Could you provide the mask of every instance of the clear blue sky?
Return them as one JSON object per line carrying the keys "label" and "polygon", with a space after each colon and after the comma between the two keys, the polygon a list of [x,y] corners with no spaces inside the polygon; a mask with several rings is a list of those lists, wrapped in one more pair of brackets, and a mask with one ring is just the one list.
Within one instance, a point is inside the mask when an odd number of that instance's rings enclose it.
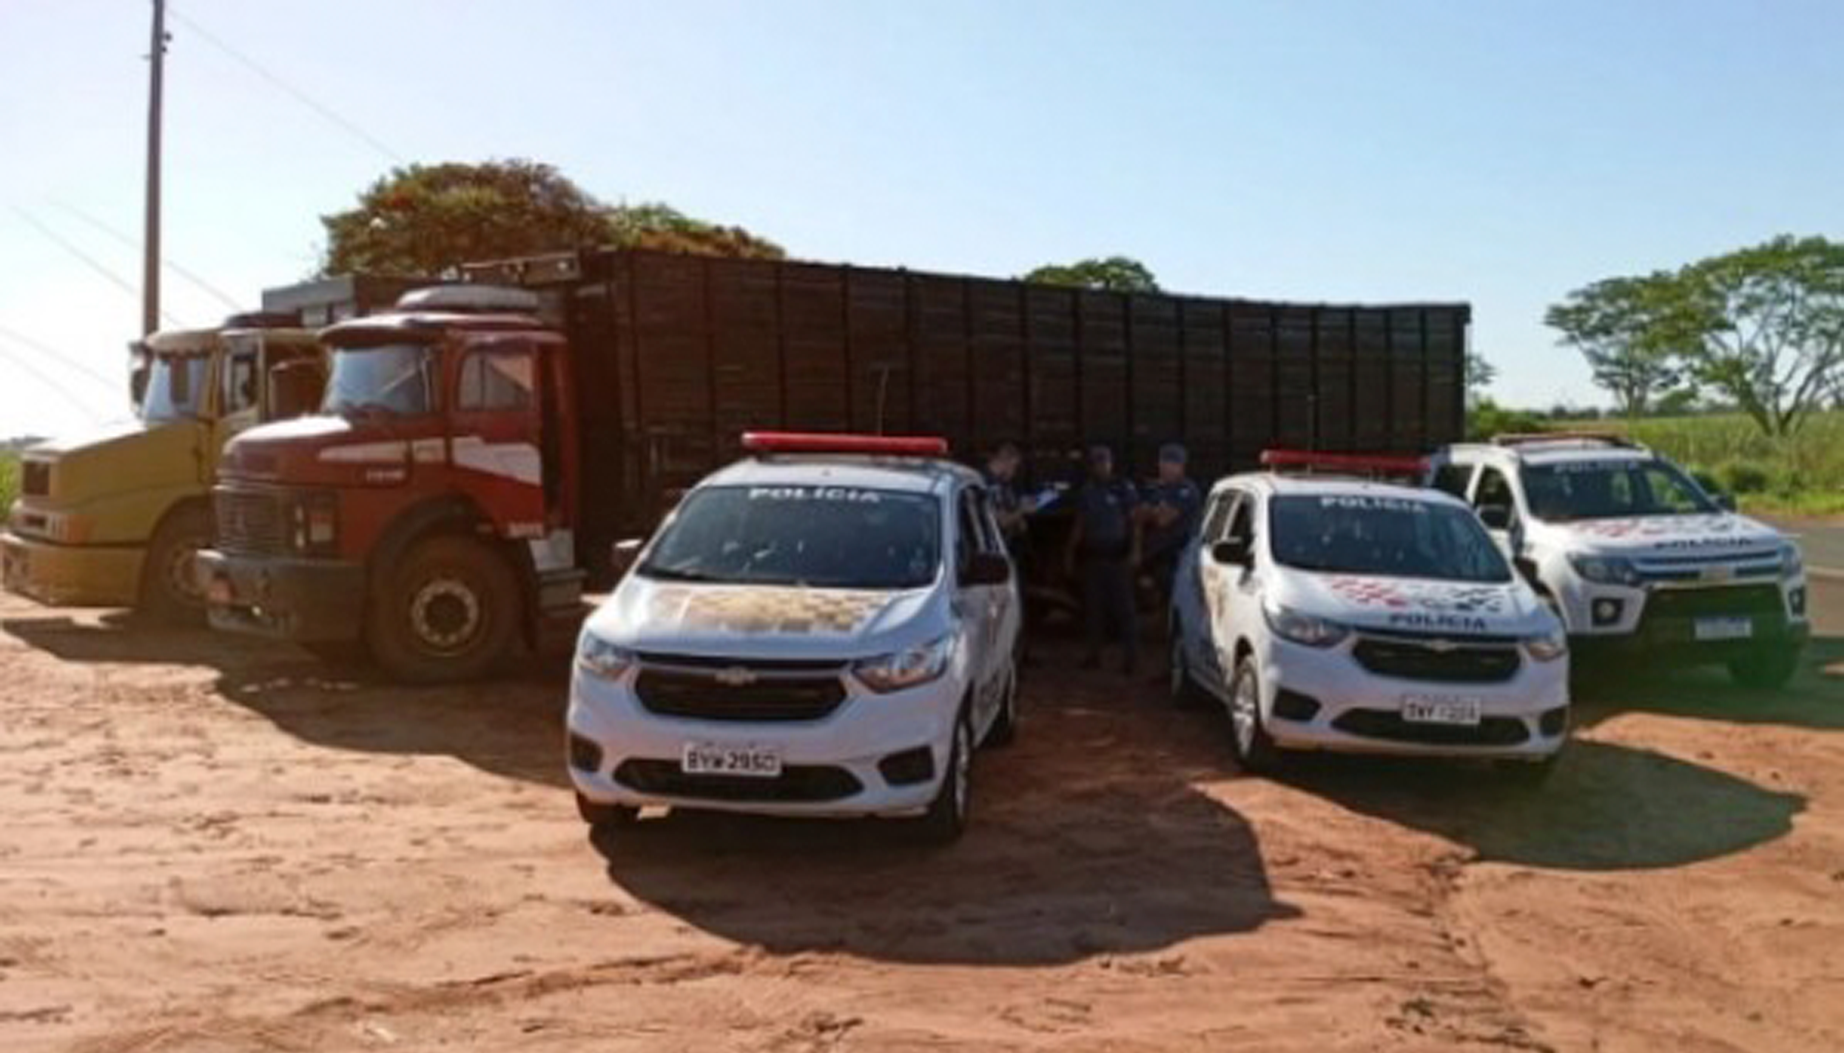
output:
{"label": "clear blue sky", "polygon": [[[1465,299],[1476,304],[1474,344],[1502,369],[1496,395],[1514,403],[1596,400],[1584,367],[1540,323],[1545,305],[1595,277],[1665,266],[1784,233],[1844,233],[1844,5],[1830,0],[1560,2],[895,3],[891,2],[566,3],[559,0],[299,0],[293,3],[174,0],[174,9],[369,132],[405,161],[524,156],[551,162],[604,199],[664,200],[698,216],[744,225],[806,257],[1012,275],[1045,261],[1123,252],[1144,259],[1168,288],[1230,295],[1328,300]],[[19,333],[115,377],[139,320],[138,302],[41,234],[20,208],[132,283],[138,282],[138,253],[77,213],[139,239],[147,16],[145,0],[0,0],[0,425],[0,434],[57,431],[122,412],[123,394],[14,341]],[[341,208],[392,159],[238,64],[176,20],[169,57],[166,249],[173,260],[241,299],[310,272],[321,238],[318,215]],[[194,325],[220,317],[222,305],[169,271],[169,310]],[[25,360],[58,382],[63,396],[19,364]]]}

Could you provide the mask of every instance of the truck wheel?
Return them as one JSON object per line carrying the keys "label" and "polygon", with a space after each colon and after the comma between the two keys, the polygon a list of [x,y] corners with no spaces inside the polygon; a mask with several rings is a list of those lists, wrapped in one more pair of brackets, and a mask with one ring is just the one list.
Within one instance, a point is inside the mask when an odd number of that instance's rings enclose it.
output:
{"label": "truck wheel", "polygon": [[371,652],[382,667],[396,678],[413,683],[447,683],[478,679],[490,673],[508,651],[516,632],[520,598],[513,572],[498,552],[475,538],[440,535],[416,544],[396,567],[385,569],[383,582],[373,598],[365,633]]}
{"label": "truck wheel", "polygon": [[938,793],[923,816],[916,821],[918,838],[928,844],[945,845],[956,840],[965,832],[970,803],[973,742],[969,716],[964,706],[955,723],[950,750]]}
{"label": "truck wheel", "polygon": [[197,580],[197,553],[211,543],[213,523],[209,512],[203,507],[192,505],[180,508],[165,518],[156,531],[145,558],[137,605],[138,612],[149,620],[168,625],[202,625],[205,613],[205,595]]}
{"label": "truck wheel", "polygon": [[1265,729],[1260,712],[1260,685],[1253,655],[1245,655],[1238,663],[1231,683],[1229,709],[1232,746],[1238,764],[1245,773],[1256,774],[1271,772],[1280,764],[1280,751]]}
{"label": "truck wheel", "polygon": [[1731,676],[1736,683],[1750,688],[1775,689],[1784,687],[1798,669],[1799,648],[1778,646],[1751,653],[1727,663]]}

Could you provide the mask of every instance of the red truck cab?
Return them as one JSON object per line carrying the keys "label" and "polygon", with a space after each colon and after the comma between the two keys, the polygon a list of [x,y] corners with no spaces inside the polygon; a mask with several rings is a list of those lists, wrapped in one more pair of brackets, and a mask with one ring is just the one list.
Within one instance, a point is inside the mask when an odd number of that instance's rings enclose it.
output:
{"label": "red truck cab", "polygon": [[473,679],[486,673],[522,638],[532,640],[546,611],[576,611],[582,584],[574,552],[577,464],[569,354],[563,335],[539,318],[539,300],[528,291],[484,286],[443,286],[407,293],[391,313],[344,321],[321,331],[332,357],[320,414],[247,430],[228,445],[214,496],[216,543],[199,557],[213,627],[289,639],[321,654],[366,652],[400,679],[428,682]]}

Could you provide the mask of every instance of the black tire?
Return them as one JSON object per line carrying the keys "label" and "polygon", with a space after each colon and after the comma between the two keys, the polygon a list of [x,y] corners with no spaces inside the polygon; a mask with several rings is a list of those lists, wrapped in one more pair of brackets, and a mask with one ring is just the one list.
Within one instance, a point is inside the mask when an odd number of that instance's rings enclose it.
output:
{"label": "black tire", "polygon": [[983,745],[992,748],[1006,748],[1016,741],[1018,718],[1018,699],[1019,687],[1018,666],[1015,658],[1009,665],[1006,673],[1007,681],[999,712],[988,732]]}
{"label": "black tire", "polygon": [[1274,771],[1281,764],[1281,752],[1267,732],[1261,716],[1259,675],[1252,656],[1245,655],[1238,660],[1231,682],[1227,708],[1231,726],[1231,746],[1238,764],[1243,771],[1252,774],[1262,774]]}
{"label": "black tire", "polygon": [[213,538],[213,521],[207,508],[197,504],[183,506],[167,516],[158,527],[150,543],[143,567],[138,593],[137,614],[154,623],[176,626],[197,626],[205,624],[205,594],[197,579],[197,552],[210,545]]}
{"label": "black tire", "polygon": [[1184,650],[1183,624],[1180,618],[1174,612],[1169,619],[1169,643],[1167,692],[1170,703],[1178,709],[1194,709],[1200,706],[1205,696],[1189,669]]}
{"label": "black tire", "polygon": [[508,654],[517,632],[521,601],[513,571],[498,551],[475,538],[445,534],[416,543],[396,566],[383,569],[368,612],[365,639],[374,658],[394,678],[411,683],[434,684],[477,680],[490,674]]}
{"label": "black tire", "polygon": [[1800,649],[1792,646],[1776,646],[1756,651],[1727,663],[1731,677],[1738,685],[1760,689],[1779,689],[1786,686],[1798,669]]}
{"label": "black tire", "polygon": [[633,826],[639,821],[640,808],[632,806],[593,802],[578,792],[575,800],[579,815],[592,831],[597,832]]}
{"label": "black tire", "polygon": [[919,840],[932,845],[946,845],[958,840],[966,830],[971,802],[972,734],[968,711],[964,707],[956,720],[953,740],[939,791],[924,815],[916,821],[916,833]]}

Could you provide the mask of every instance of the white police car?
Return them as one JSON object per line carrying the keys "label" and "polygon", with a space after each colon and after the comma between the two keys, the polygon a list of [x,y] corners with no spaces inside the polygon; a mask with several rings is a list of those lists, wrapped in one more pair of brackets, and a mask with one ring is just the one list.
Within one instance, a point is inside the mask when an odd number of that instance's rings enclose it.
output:
{"label": "white police car", "polygon": [[1518,569],[1553,603],[1565,624],[1577,659],[1623,652],[1646,654],[1678,664],[1724,663],[1738,683],[1771,688],[1789,680],[1810,630],[1803,562],[1798,544],[1766,524],[1735,513],[1668,460],[1635,443],[1608,435],[1551,433],[1500,437],[1494,444],[1455,445],[1435,456],[1432,484],[1468,500]]}
{"label": "white police car", "polygon": [[581,633],[568,706],[568,765],[583,819],[596,827],[632,822],[642,806],[663,805],[802,816],[918,816],[925,835],[944,841],[960,834],[969,810],[973,751],[980,743],[1008,741],[1016,724],[1018,601],[1013,572],[979,475],[947,460],[943,440],[792,434],[750,434],[743,443],[753,456],[709,476],[687,493]]}
{"label": "white police car", "polygon": [[[1567,738],[1569,727],[1567,642],[1553,613],[1514,572],[1465,503],[1438,491],[1359,479],[1251,473],[1225,478],[1212,488],[1198,536],[1183,556],[1172,599],[1172,685],[1175,695],[1203,691],[1225,705],[1232,720],[1232,746],[1243,768],[1258,771],[1274,765],[1288,749],[1490,757],[1506,761],[1509,772],[1541,778]],[[1418,472],[1420,459],[1269,453],[1267,463],[1343,471]]]}

